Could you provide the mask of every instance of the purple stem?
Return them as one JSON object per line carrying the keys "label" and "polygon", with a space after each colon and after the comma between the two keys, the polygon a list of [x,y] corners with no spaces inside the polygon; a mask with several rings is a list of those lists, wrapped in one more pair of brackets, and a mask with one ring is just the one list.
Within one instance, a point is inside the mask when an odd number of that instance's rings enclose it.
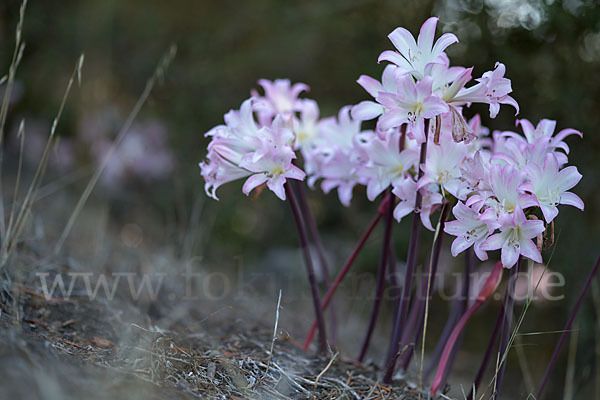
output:
{"label": "purple stem", "polygon": [[[406,268],[405,280],[398,310],[394,323],[393,330],[385,363],[385,373],[383,379],[383,384],[390,384],[392,379],[397,359],[399,355],[400,342],[403,331],[410,300],[417,255],[419,238],[420,219],[419,214],[422,203],[422,194],[417,190],[411,229],[407,259]],[[423,175],[423,166],[425,165],[427,152],[427,140],[429,128],[429,120],[426,118],[424,127],[425,135],[425,141],[421,146],[420,159],[419,164],[418,181]]]}
{"label": "purple stem", "polygon": [[[366,336],[362,345],[358,359],[359,363],[363,361],[368,349],[369,345],[375,326],[379,311],[385,285],[386,269],[389,263],[389,259],[391,247],[392,229],[394,220],[393,219],[394,201],[389,201],[388,204],[386,213],[384,239],[382,245],[382,250],[379,267],[377,272],[377,276],[375,296],[373,304]],[[388,192],[390,197],[392,196],[391,189]]]}
{"label": "purple stem", "polygon": [[514,307],[514,294],[516,281],[522,262],[522,256],[519,256],[517,264],[512,268],[511,268],[504,301],[504,308],[505,312],[502,325],[500,340],[499,351],[501,362],[499,369],[496,375],[496,381],[493,387],[495,388],[492,398],[495,400],[497,399],[500,387],[508,359],[505,354],[508,350],[509,341],[511,336],[512,319]]}
{"label": "purple stem", "polygon": [[[308,235],[316,249],[322,273],[325,290],[328,290],[330,286],[330,275],[329,266],[325,254],[324,248],[315,221],[308,204],[306,192],[303,181],[295,181],[298,194],[298,200],[301,212],[304,218],[305,225],[308,229]],[[330,305],[330,314],[331,338],[330,338],[332,345],[335,345],[337,336],[337,321],[334,303],[332,301]]]}
{"label": "purple stem", "polygon": [[494,267],[490,275],[487,279],[473,304],[461,318],[454,328],[446,343],[434,378],[431,386],[430,393],[431,398],[434,398],[437,391],[441,386],[449,367],[448,362],[453,349],[455,347],[457,340],[464,328],[467,322],[481,305],[492,295],[501,279],[502,275],[502,263],[498,262]]}
{"label": "purple stem", "polygon": [[[459,301],[461,308],[461,312],[463,313],[467,312],[469,305],[470,283],[470,277],[473,270],[473,251],[470,247],[465,253],[465,276],[463,280],[462,291],[462,297]],[[447,366],[442,379],[442,386],[445,383],[452,368],[454,361],[462,343],[462,341],[464,334],[464,330],[460,334],[447,362]]]}
{"label": "purple stem", "polygon": [[390,295],[392,302],[392,315],[396,315],[399,304],[400,297],[399,296],[400,283],[399,282],[399,271],[397,261],[392,242],[390,242],[389,257],[389,273],[388,273],[390,288]]}
{"label": "purple stem", "polygon": [[473,273],[476,261],[474,252],[472,248],[470,248],[465,251],[465,275],[463,282],[463,310],[465,313],[469,306],[470,296],[471,274]]}
{"label": "purple stem", "polygon": [[[430,362],[424,374],[424,378],[427,379],[437,366],[438,361],[444,349],[444,347],[454,327],[458,321],[461,315],[465,311],[468,306],[468,298],[466,303],[462,300],[468,297],[468,289],[466,284],[470,284],[470,280],[466,276],[463,281],[463,286],[461,289],[463,299],[456,299],[453,305],[450,313],[430,360]],[[449,363],[451,364],[453,360],[453,354],[450,355]],[[471,267],[466,263],[465,265],[468,272]],[[470,276],[470,271],[467,275]],[[467,295],[465,296],[465,291]]]}
{"label": "purple stem", "polygon": [[553,353],[550,361],[548,365],[541,383],[537,391],[536,398],[541,400],[544,389],[561,349],[570,333],[575,318],[583,302],[583,300],[600,265],[600,257],[598,257],[595,264],[586,281],[583,289],[572,311]]}
{"label": "purple stem", "polygon": [[[352,265],[376,226],[383,215],[387,206],[387,202],[392,200],[389,196],[385,196],[380,205],[378,211],[357,243],[353,251],[340,270],[331,286],[325,295],[321,308],[325,310],[332,299],[335,292],[350,269]],[[304,342],[303,349],[307,350],[311,343],[317,328],[317,321],[314,321]]]}
{"label": "purple stem", "polygon": [[[396,255],[394,250],[392,241],[390,241],[389,260],[389,278],[391,286],[390,293],[391,298],[392,302],[392,315],[395,316],[397,315],[400,302],[400,292],[399,269],[397,264]],[[400,129],[401,134],[399,142],[399,152],[402,152],[405,146],[406,131],[407,125],[403,124]]]}
{"label": "purple stem", "polygon": [[444,236],[444,228],[449,209],[449,204],[445,202],[442,207],[440,217],[440,230],[434,244],[433,252],[431,262],[427,276],[422,279],[418,294],[412,305],[408,323],[403,336],[402,343],[404,345],[408,344],[409,338],[416,326],[416,330],[414,337],[413,345],[408,349],[407,353],[402,359],[402,368],[406,371],[414,353],[416,344],[419,340],[421,334],[424,328],[426,299],[431,300],[434,281],[436,274]]}
{"label": "purple stem", "polygon": [[499,335],[502,322],[504,318],[504,307],[505,306],[501,305],[490,339],[480,366],[477,373],[472,386],[468,395],[467,399],[473,399],[473,389],[475,389],[475,395],[480,384],[496,344]]}
{"label": "purple stem", "polygon": [[285,188],[288,199],[297,228],[308,277],[317,321],[319,341],[319,348],[320,352],[325,353],[327,350],[327,339],[324,319],[321,307],[320,296],[308,245],[307,237],[301,214],[295,194],[287,182]]}
{"label": "purple stem", "polygon": [[434,350],[430,359],[430,363],[427,368],[424,374],[424,379],[425,381],[436,368],[440,357],[444,349],[444,347],[451,333],[459,319],[461,315],[462,307],[462,303],[457,301],[453,303],[453,304],[445,325],[443,329],[437,344]]}

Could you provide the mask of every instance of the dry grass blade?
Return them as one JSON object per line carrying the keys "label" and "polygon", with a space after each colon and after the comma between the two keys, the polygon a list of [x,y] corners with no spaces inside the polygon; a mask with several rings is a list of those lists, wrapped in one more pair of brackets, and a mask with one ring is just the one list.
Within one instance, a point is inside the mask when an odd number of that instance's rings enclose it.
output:
{"label": "dry grass blade", "polygon": [[16,181],[15,183],[12,203],[7,232],[11,232],[14,221],[15,211],[16,213],[17,200],[20,184],[22,169],[24,146],[25,133],[24,132],[24,120],[21,120],[19,127],[18,133],[19,143],[19,156],[17,172]]}
{"label": "dry grass blade", "polygon": [[[541,283],[550,265],[557,246],[555,246],[552,251],[543,271],[534,288],[528,297],[514,329],[508,342],[506,350],[502,356],[498,353],[498,358],[494,375],[489,383],[487,387],[488,389],[493,386],[493,393],[496,393],[496,389],[495,384],[498,370],[502,363],[506,362],[506,359],[514,341],[519,332],[520,329],[528,310],[532,303],[535,296],[534,295],[538,290]],[[484,399],[485,393],[485,390],[480,399]],[[528,268],[531,269],[531,264]]]}
{"label": "dry grass blade", "polygon": [[[535,389],[535,386],[532,375],[523,346],[522,338],[523,334],[519,334],[515,337],[517,354],[519,363],[527,390],[530,393],[534,393]],[[528,271],[528,278],[527,287],[531,287],[532,279],[532,272],[533,270],[530,264]]]}
{"label": "dry grass blade", "polygon": [[22,41],[22,32],[27,1],[28,0],[24,0],[21,6],[19,16],[19,20],[16,27],[15,38],[15,47],[8,74],[3,77],[2,82],[7,84],[4,92],[4,96],[0,108],[0,233],[2,238],[6,238],[6,223],[4,217],[4,199],[2,183],[2,176],[3,154],[2,145],[4,141],[5,131],[5,127],[15,76],[23,54],[24,48]]}
{"label": "dry grass blade", "polygon": [[15,38],[15,47],[11,63],[9,67],[9,71],[6,77],[6,87],[0,111],[0,143],[3,143],[5,130],[4,130],[10,102],[15,76],[23,54],[24,49],[24,45],[22,42],[22,34],[25,12],[27,4],[27,0],[24,0],[21,6],[19,16],[19,20],[17,24]]}
{"label": "dry grass blade", "polygon": [[269,356],[267,360],[267,366],[265,372],[265,373],[260,380],[264,380],[269,370],[273,354],[274,346],[277,339],[277,332],[279,320],[279,314],[282,295],[282,291],[280,288],[278,299],[275,317],[275,321],[272,340],[271,341],[271,345],[269,353]]}
{"label": "dry grass blade", "polygon": [[314,383],[313,390],[316,391],[319,381],[323,375],[327,372],[332,365],[339,354],[340,353],[335,353],[331,358],[329,362],[326,366],[317,376]]}
{"label": "dry grass blade", "polygon": [[[82,67],[84,57],[81,55],[78,60],[66,88],[57,114],[53,121],[51,130],[36,171],[21,205],[18,215],[14,220],[14,226],[11,226],[11,230],[5,232],[5,239],[2,244],[0,264],[0,269],[4,267],[16,245],[21,234],[25,226],[25,223],[29,214],[38,189],[44,176],[51,151],[52,146],[54,142],[56,129],[61,118],[76,75],[79,75]],[[0,218],[3,222],[4,219]]]}
{"label": "dry grass blade", "polygon": [[130,128],[152,91],[157,81],[162,80],[166,71],[176,54],[176,46],[173,45],[162,58],[159,63],[153,74],[147,82],[143,91],[125,122],[101,163],[95,171],[79,200],[55,246],[55,254],[59,253],[77,218],[82,209],[117,148]]}
{"label": "dry grass blade", "polygon": [[36,197],[33,203],[36,203],[43,199],[63,190],[66,187],[90,175],[91,171],[91,168],[88,167],[84,168],[80,168],[76,170],[62,175],[57,179],[46,184],[38,189]]}
{"label": "dry grass blade", "polygon": [[515,348],[517,353],[519,364],[528,393],[533,393],[535,390],[535,385],[527,357],[524,350],[523,346],[525,345],[522,341],[522,335],[517,335],[515,339]]}

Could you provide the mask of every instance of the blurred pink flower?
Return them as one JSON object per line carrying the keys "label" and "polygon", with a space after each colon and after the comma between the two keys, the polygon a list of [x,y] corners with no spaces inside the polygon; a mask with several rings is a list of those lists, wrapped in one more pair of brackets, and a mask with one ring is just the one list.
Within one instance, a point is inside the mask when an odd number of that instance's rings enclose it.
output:
{"label": "blurred pink flower", "polygon": [[285,121],[289,120],[295,111],[301,111],[301,103],[298,98],[299,94],[310,89],[305,83],[299,83],[291,84],[290,80],[286,79],[278,79],[271,81],[264,79],[257,81],[263,88],[265,93],[264,97],[259,95],[254,89],[251,93],[256,100],[255,105],[259,121],[261,125],[268,125],[277,114],[280,114]]}
{"label": "blurred pink flower", "polygon": [[282,200],[286,199],[284,184],[288,178],[300,180],[304,180],[306,174],[291,162],[297,157],[292,147],[295,136],[293,132],[287,127],[280,114],[277,114],[270,125],[259,127],[254,118],[254,99],[248,99],[242,103],[240,110],[233,110],[224,115],[226,125],[220,125],[210,130],[206,135],[211,137],[206,160],[200,163],[201,173],[205,180],[205,190],[208,195],[218,200],[215,190],[222,184],[248,176],[242,190],[247,196],[257,186],[264,184]]}
{"label": "blurred pink flower", "polygon": [[524,274],[519,274],[515,282],[515,289],[514,296],[516,301],[526,302],[530,297],[532,301],[539,302],[546,300],[545,296],[553,286],[550,279],[552,275],[550,270],[546,267],[535,263],[532,268]]}

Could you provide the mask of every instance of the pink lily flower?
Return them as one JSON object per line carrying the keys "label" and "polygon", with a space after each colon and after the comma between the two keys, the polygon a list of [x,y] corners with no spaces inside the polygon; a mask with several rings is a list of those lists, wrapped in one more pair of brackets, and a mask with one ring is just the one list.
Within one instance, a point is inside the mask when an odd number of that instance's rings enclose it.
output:
{"label": "pink lily flower", "polygon": [[408,125],[407,133],[409,137],[416,140],[419,145],[425,141],[424,122],[425,118],[431,119],[437,115],[445,113],[449,111],[448,105],[438,97],[432,94],[432,87],[433,79],[430,77],[426,77],[415,83],[413,79],[410,75],[405,75],[401,76],[396,76],[396,80],[398,88],[397,93],[380,92],[376,100],[388,110],[378,121],[378,130],[383,132],[407,123]]}
{"label": "pink lily flower", "polygon": [[545,231],[544,222],[539,220],[528,220],[520,207],[517,205],[512,214],[504,214],[500,219],[500,228],[501,232],[490,236],[480,247],[483,251],[501,249],[501,259],[502,263],[505,268],[512,268],[517,261],[520,254],[538,263],[542,263],[542,257],[536,246],[531,239],[536,237]]}
{"label": "pink lily flower", "polygon": [[393,214],[394,218],[399,222],[405,216],[413,212],[416,200],[417,190],[420,190],[422,197],[422,202],[421,207],[418,211],[422,223],[429,231],[434,231],[430,218],[435,206],[441,204],[443,200],[442,195],[428,187],[417,189],[417,183],[411,178],[408,177],[395,184],[392,193],[400,199],[399,203],[395,208]]}
{"label": "pink lily flower", "polygon": [[486,223],[491,223],[500,220],[503,215],[513,213],[516,208],[523,209],[537,205],[533,199],[520,191],[519,187],[523,180],[523,174],[510,165],[502,166],[496,164],[491,166],[489,179],[492,190],[492,196],[488,198],[486,204],[487,208],[479,218]]}
{"label": "pink lily flower", "polygon": [[410,147],[400,151],[399,146],[401,134],[397,131],[382,139],[376,135],[362,135],[357,143],[357,149],[363,153],[367,161],[358,168],[358,175],[367,186],[367,198],[372,201],[380,194],[391,185],[394,186],[401,183],[409,172],[418,162],[418,152],[416,147]]}
{"label": "pink lily flower", "polygon": [[458,38],[454,34],[448,33],[444,34],[434,43],[435,32],[438,20],[438,17],[430,17],[422,26],[417,41],[409,31],[402,27],[396,28],[388,37],[398,51],[384,51],[379,57],[379,62],[384,61],[388,61],[394,64],[417,79],[423,79],[425,75],[425,70],[427,66],[433,63],[444,63],[444,50],[452,44],[458,42]]}
{"label": "pink lily flower", "polygon": [[[393,93],[397,93],[397,86],[394,74],[398,67],[389,64],[384,70],[382,77],[382,81],[380,82],[366,75],[361,75],[357,81],[375,100],[380,92]],[[382,115],[385,110],[384,106],[374,101],[364,101],[354,106],[353,106],[351,111],[353,120],[362,121],[374,119]]]}
{"label": "pink lily flower", "polygon": [[350,106],[345,106],[339,112],[337,118],[332,117],[321,120],[318,127],[318,136],[311,148],[303,151],[306,169],[310,175],[308,183],[312,185],[317,179],[324,178],[320,186],[326,194],[337,188],[338,196],[343,206],[349,206],[354,186],[364,181],[357,175],[357,170],[366,160],[363,154],[363,150],[357,147],[355,143],[358,137],[362,135],[370,137],[374,136],[372,132],[360,132],[360,122],[352,119],[350,113]]}
{"label": "pink lily flower", "polygon": [[289,79],[278,79],[271,81],[265,79],[261,79],[257,82],[263,87],[265,93],[264,97],[260,96],[256,90],[251,91],[252,96],[256,99],[256,108],[260,125],[268,125],[275,116],[275,115],[280,114],[286,122],[289,121],[295,111],[301,111],[301,103],[298,97],[300,93],[310,90],[309,86],[303,83],[296,83],[292,85]]}
{"label": "pink lily flower", "polygon": [[204,188],[207,195],[215,200],[219,200],[216,194],[216,190],[223,184],[230,182],[249,176],[251,172],[236,166],[223,158],[216,151],[210,151],[207,155],[206,160],[199,163],[201,170],[201,174],[205,182]]}
{"label": "pink lily flower", "polygon": [[440,144],[438,146],[431,140],[428,144],[427,162],[421,167],[424,173],[422,177],[418,182],[418,189],[432,184],[438,185],[442,188],[442,192],[446,192],[451,194],[455,197],[464,200],[470,192],[462,176],[461,167],[467,156],[467,146],[462,143],[456,143],[450,136],[442,135]]}
{"label": "pink lily flower", "polygon": [[302,99],[297,101],[300,114],[300,118],[292,118],[292,128],[295,136],[294,145],[295,150],[308,148],[313,145],[318,136],[319,112],[319,108],[317,102],[311,99]]}
{"label": "pink lily flower", "polygon": [[452,255],[455,257],[460,253],[472,246],[478,258],[483,261],[488,259],[487,253],[480,247],[495,229],[500,226],[496,223],[489,224],[479,220],[480,214],[476,211],[459,201],[453,208],[453,213],[457,220],[451,221],[446,223],[444,229],[445,232],[456,237],[452,244],[451,249]]}
{"label": "pink lily flower", "polygon": [[552,152],[546,155],[543,166],[536,164],[530,164],[525,168],[530,181],[520,185],[520,189],[531,193],[535,202],[540,208],[547,223],[550,223],[559,213],[557,206],[561,204],[573,206],[583,211],[584,204],[581,198],[568,190],[574,187],[581,180],[582,176],[577,170],[576,166],[569,166],[559,171],[559,165],[556,157]]}
{"label": "pink lily flower", "polygon": [[469,88],[463,88],[452,98],[451,102],[456,104],[487,103],[490,107],[490,117],[495,118],[498,113],[500,108],[500,104],[505,104],[510,105],[515,108],[517,115],[519,111],[518,103],[508,94],[512,92],[511,81],[504,77],[506,69],[503,63],[496,63],[494,71],[485,72],[481,78],[476,79],[479,83]]}

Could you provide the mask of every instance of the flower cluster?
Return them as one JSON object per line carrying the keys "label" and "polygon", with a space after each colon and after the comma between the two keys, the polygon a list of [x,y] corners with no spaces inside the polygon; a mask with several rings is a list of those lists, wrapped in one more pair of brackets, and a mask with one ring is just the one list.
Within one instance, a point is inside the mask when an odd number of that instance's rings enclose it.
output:
{"label": "flower cluster", "polygon": [[[487,259],[486,251],[500,249],[502,262],[505,267],[513,267],[520,255],[541,263],[542,259],[540,252],[532,240],[542,234],[546,230],[544,221],[549,225],[558,214],[558,204],[570,205],[583,210],[583,201],[569,190],[577,184],[582,177],[575,166],[565,166],[569,149],[563,139],[572,133],[581,136],[580,132],[567,128],[554,135],[555,121],[541,120],[535,128],[528,120],[517,120],[525,136],[512,132],[494,132],[490,148],[481,148],[464,160],[462,180],[471,191],[467,197],[460,198],[453,210],[456,220],[445,224],[446,232],[457,237],[452,244],[452,254],[456,255],[473,245],[476,254],[482,260]],[[536,218],[535,208],[540,210],[543,221]]]}
{"label": "flower cluster", "polygon": [[264,184],[282,200],[286,199],[284,187],[287,178],[303,180],[306,174],[292,162],[296,157],[293,147],[295,137],[290,128],[291,119],[294,112],[302,107],[302,103],[297,97],[298,93],[304,89],[304,85],[294,85],[290,87],[290,82],[281,80],[274,82],[261,81],[267,95],[263,98],[251,98],[243,102],[239,110],[233,110],[225,115],[225,125],[219,125],[205,134],[212,139],[208,147],[207,160],[201,163],[202,175],[206,181],[205,188],[210,196],[217,199],[216,191],[222,184],[242,178],[248,177],[243,186],[243,192],[247,195],[254,189]]}
{"label": "flower cluster", "polygon": [[[263,183],[280,198],[285,199],[284,185],[287,178],[305,180],[313,188],[318,181],[325,194],[336,189],[342,204],[349,205],[356,185],[365,186],[368,199],[373,201],[386,189],[396,197],[394,216],[398,221],[415,210],[426,228],[434,230],[430,219],[433,212],[444,204],[456,203],[453,208],[454,220],[445,224],[445,232],[456,237],[452,245],[453,256],[472,246],[480,260],[488,259],[486,251],[500,249],[503,267],[512,267],[520,255],[541,263],[540,251],[532,240],[542,234],[558,213],[559,203],[584,209],[581,199],[569,191],[582,179],[575,166],[567,166],[569,149],[564,140],[570,134],[582,135],[577,131],[568,128],[554,135],[556,122],[544,119],[536,127],[526,120],[516,120],[524,135],[509,131],[489,133],[477,115],[467,119],[464,113],[472,103],[487,103],[491,119],[497,116],[501,105],[509,105],[519,112],[518,103],[510,96],[512,89],[504,64],[496,63],[494,69],[473,80],[473,68],[451,66],[444,49],[459,40],[449,32],[434,42],[437,18],[430,18],[423,25],[416,41],[405,28],[397,28],[388,36],[396,49],[382,52],[378,60],[388,62],[379,81],[363,74],[357,81],[373,99],[342,108],[336,117],[320,118],[316,101],[298,97],[309,88],[303,84],[291,84],[289,80],[259,81],[264,90],[264,96],[254,91],[238,110],[225,114],[225,125],[215,127],[206,134],[211,139],[206,160],[200,164],[208,195],[216,198],[215,190],[224,183],[248,177],[242,189],[246,195]],[[373,130],[362,130],[363,121],[376,120]],[[302,170],[295,164],[300,154],[303,161]]]}

